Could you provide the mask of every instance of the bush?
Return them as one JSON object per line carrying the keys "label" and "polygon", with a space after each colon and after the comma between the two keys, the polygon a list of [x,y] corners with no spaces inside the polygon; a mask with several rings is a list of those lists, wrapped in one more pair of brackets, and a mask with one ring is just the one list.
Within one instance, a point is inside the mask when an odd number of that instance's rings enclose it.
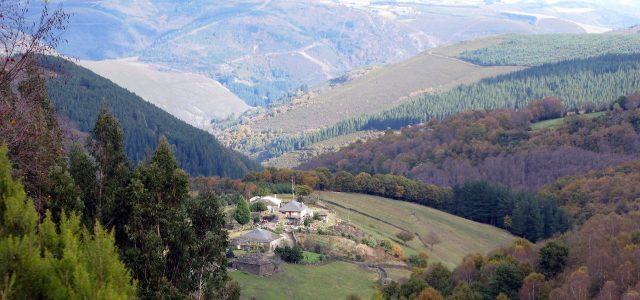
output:
{"label": "bush", "polygon": [[261,202],[256,202],[252,204],[251,205],[250,207],[252,212],[259,212],[266,211],[267,209],[267,207],[265,203]]}
{"label": "bush", "polygon": [[405,243],[412,240],[416,236],[412,233],[407,231],[402,231],[398,233],[397,232],[396,237],[397,237]]}
{"label": "bush", "polygon": [[282,247],[278,246],[275,250],[275,254],[279,256],[282,260],[288,263],[297,263],[301,262],[304,258],[303,251],[301,247],[297,245],[296,245],[292,247],[286,246]]}

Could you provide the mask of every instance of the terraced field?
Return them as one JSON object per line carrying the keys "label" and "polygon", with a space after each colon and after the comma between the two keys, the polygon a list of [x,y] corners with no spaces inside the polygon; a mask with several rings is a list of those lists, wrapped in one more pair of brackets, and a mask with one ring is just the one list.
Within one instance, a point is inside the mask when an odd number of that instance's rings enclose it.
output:
{"label": "terraced field", "polygon": [[[472,253],[486,253],[505,244],[508,244],[515,238],[507,232],[491,226],[475,222],[421,205],[374,196],[359,194],[332,192],[319,192],[320,200],[336,212],[339,217],[350,222],[378,239],[390,239],[401,245],[402,243],[394,236],[402,230],[417,233],[417,237],[403,246],[407,255],[415,254],[424,251],[428,253],[432,262],[439,261],[451,268],[458,264],[465,255]],[[442,241],[431,249],[421,241],[431,232],[436,233]]]}

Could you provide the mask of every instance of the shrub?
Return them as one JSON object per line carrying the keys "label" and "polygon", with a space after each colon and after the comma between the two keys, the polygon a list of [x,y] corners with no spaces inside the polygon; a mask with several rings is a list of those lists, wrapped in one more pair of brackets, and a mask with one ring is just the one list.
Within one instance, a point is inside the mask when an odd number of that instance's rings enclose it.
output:
{"label": "shrub", "polygon": [[300,246],[296,245],[292,247],[286,246],[282,247],[278,246],[275,250],[275,254],[279,256],[282,260],[288,263],[297,263],[301,262],[304,258],[303,252]]}

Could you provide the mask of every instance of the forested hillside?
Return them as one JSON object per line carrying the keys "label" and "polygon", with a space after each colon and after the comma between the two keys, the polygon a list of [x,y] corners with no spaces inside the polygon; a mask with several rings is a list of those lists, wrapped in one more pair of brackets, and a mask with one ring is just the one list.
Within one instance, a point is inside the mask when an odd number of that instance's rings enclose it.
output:
{"label": "forested hillside", "polygon": [[640,48],[640,34],[543,34],[539,35],[507,35],[499,37],[500,42],[482,48],[464,51],[457,56],[475,64],[488,66],[505,65],[533,66],[573,59],[579,59],[598,56],[606,54],[625,54],[638,53]]}
{"label": "forested hillside", "polygon": [[437,94],[429,94],[381,113],[363,116],[342,121],[332,126],[311,133],[294,136],[286,136],[275,140],[272,144],[270,151],[276,155],[295,149],[302,148],[314,142],[364,129],[377,129],[398,128],[411,124],[416,124],[434,119],[442,119],[466,110],[506,108],[525,108],[529,102],[551,96],[556,96],[561,99],[567,111],[586,109],[602,109],[614,99],[622,95],[626,95],[640,89],[640,54],[628,54],[626,55],[609,55],[592,58],[566,61],[534,67],[524,70],[483,80],[475,84],[460,86],[450,91]]}
{"label": "forested hillside", "polygon": [[164,135],[175,148],[175,154],[181,166],[192,175],[217,175],[235,177],[242,177],[247,171],[261,168],[257,163],[238,153],[225,148],[210,134],[187,124],[134,94],[91,72],[68,61],[50,57],[40,59],[40,65],[51,73],[47,81],[48,92],[57,112],[73,121],[82,131],[89,132],[93,127],[102,105],[108,107],[123,126],[126,155],[136,164],[147,157],[157,145],[160,136]]}
{"label": "forested hillside", "polygon": [[558,98],[550,98],[532,103],[527,109],[513,110],[475,111],[465,112],[442,121],[433,120],[426,124],[402,129],[399,133],[391,131],[378,139],[352,145],[338,152],[323,155],[305,164],[302,168],[328,167],[334,171],[343,170],[353,172],[388,173],[407,176],[437,185],[452,186],[479,179],[505,184],[518,189],[534,190],[564,175],[571,175],[594,169],[599,169],[638,157],[640,150],[640,112],[636,109],[640,103],[640,94],[636,93],[620,99],[614,104],[617,110],[593,119],[578,115],[565,118],[563,125],[552,129],[530,131],[531,122],[561,116],[564,110]]}

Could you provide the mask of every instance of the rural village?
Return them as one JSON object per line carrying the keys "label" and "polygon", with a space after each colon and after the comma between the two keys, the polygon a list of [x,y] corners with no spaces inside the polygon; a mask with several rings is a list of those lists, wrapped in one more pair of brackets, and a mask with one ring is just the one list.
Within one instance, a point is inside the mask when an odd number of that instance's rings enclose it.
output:
{"label": "rural village", "polygon": [[[416,235],[408,232],[399,233],[396,240],[377,240],[348,221],[340,218],[316,193],[306,196],[284,195],[274,195],[268,196],[254,196],[247,201],[252,209],[251,218],[254,222],[243,226],[235,222],[228,222],[231,248],[227,254],[231,268],[235,270],[260,276],[270,276],[283,270],[279,266],[284,263],[291,263],[307,265],[322,265],[337,261],[355,264],[360,268],[377,273],[378,281],[382,283],[389,278],[386,269],[395,269],[408,274],[410,269],[401,247],[394,244],[405,243]],[[427,254],[422,252],[421,256],[427,259]]]}

